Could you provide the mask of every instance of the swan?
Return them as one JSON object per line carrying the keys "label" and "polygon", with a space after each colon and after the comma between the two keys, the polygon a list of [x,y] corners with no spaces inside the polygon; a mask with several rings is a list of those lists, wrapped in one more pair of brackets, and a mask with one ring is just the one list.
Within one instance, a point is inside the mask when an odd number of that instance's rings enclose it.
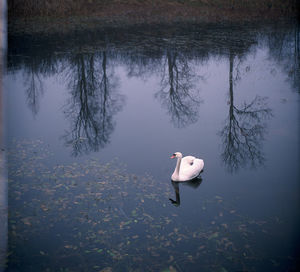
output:
{"label": "swan", "polygon": [[203,169],[204,167],[204,161],[201,159],[197,158],[193,156],[186,156],[182,158],[182,153],[178,152],[175,152],[171,157],[171,159],[176,158],[177,158],[177,163],[174,171],[171,177],[172,181],[186,181],[191,180],[197,177]]}

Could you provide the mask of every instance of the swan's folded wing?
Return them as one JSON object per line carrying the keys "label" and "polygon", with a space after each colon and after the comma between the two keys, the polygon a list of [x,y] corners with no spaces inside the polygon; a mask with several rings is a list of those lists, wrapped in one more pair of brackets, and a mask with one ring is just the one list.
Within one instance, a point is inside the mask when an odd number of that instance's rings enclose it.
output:
{"label": "swan's folded wing", "polygon": [[201,159],[196,159],[194,162],[195,167],[199,170],[200,170],[200,172],[203,170],[204,166],[204,161]]}
{"label": "swan's folded wing", "polygon": [[193,156],[184,156],[186,157],[182,158],[181,164],[183,167],[193,165],[194,161],[196,158]]}
{"label": "swan's folded wing", "polygon": [[187,177],[188,179],[192,179],[198,176],[203,168],[204,166],[204,161],[201,159],[194,159],[193,164],[191,165],[185,164],[183,168],[181,168],[180,174],[183,176]]}

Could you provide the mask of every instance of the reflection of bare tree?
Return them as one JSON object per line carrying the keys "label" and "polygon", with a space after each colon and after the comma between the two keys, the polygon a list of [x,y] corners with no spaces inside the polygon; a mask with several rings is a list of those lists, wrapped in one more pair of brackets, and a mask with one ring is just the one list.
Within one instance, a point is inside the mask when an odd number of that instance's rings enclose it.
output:
{"label": "reflection of bare tree", "polygon": [[298,21],[293,28],[276,29],[276,31],[272,31],[267,37],[267,43],[270,50],[269,53],[271,58],[272,58],[282,67],[282,71],[287,75],[287,79],[291,82],[292,87],[300,93],[300,31],[300,24]]}
{"label": "reflection of bare tree", "polygon": [[154,95],[161,100],[163,105],[167,108],[173,123],[176,127],[183,127],[188,125],[197,121],[198,115],[198,107],[200,103],[199,94],[199,90],[195,88],[197,78],[194,72],[190,66],[186,58],[182,55],[175,51],[168,50],[166,55],[165,64],[163,67],[163,74],[161,82],[161,90]]}
{"label": "reflection of bare tree", "polygon": [[68,101],[68,108],[65,112],[68,118],[72,120],[72,126],[71,131],[67,131],[64,137],[67,145],[72,146],[73,154],[77,155],[83,152],[96,151],[100,148],[105,146],[109,141],[110,136],[114,128],[113,115],[122,109],[124,98],[116,92],[117,85],[117,81],[112,72],[108,72],[107,57],[105,50],[100,55],[96,56],[94,53],[86,54],[74,54],[70,60],[70,64],[71,68],[68,73],[69,83],[72,98]]}
{"label": "reflection of bare tree", "polygon": [[[173,188],[174,188],[176,200],[174,200],[170,198],[169,199],[174,206],[180,206],[180,200],[179,183],[181,182],[177,182],[171,181],[172,183]],[[181,184],[186,185],[195,189],[199,187],[199,186],[202,182],[202,178],[198,177],[194,179],[183,183]]]}
{"label": "reflection of bare tree", "polygon": [[40,100],[44,93],[44,89],[43,84],[44,79],[53,75],[56,74],[59,68],[57,58],[45,51],[42,57],[38,56],[24,57],[23,61],[24,61],[25,65],[23,67],[24,86],[26,94],[27,102],[28,106],[32,112],[34,116],[38,114]]}
{"label": "reflection of bare tree", "polygon": [[262,122],[264,119],[269,118],[272,114],[271,109],[267,108],[266,99],[261,97],[257,96],[249,103],[245,103],[240,109],[234,105],[233,78],[233,68],[234,56],[231,51],[229,58],[230,69],[229,70],[229,111],[228,122],[220,133],[223,141],[223,147],[222,160],[228,168],[230,172],[238,170],[241,167],[246,165],[249,160],[254,168],[255,167],[264,163],[264,155],[261,146],[262,141],[266,132],[266,126]]}
{"label": "reflection of bare tree", "polygon": [[126,64],[128,77],[137,77],[146,80],[154,74],[161,66],[160,60],[160,56],[156,56],[155,54],[152,54],[148,56],[136,54],[136,55],[131,56],[131,57],[124,61]]}
{"label": "reflection of bare tree", "polygon": [[39,70],[39,64],[36,64],[33,62],[25,69],[24,74],[25,81],[24,84],[26,89],[25,89],[27,97],[27,102],[28,106],[31,110],[34,116],[38,113],[39,109],[39,102],[40,98],[43,94],[43,86],[42,81],[40,78],[41,74]]}

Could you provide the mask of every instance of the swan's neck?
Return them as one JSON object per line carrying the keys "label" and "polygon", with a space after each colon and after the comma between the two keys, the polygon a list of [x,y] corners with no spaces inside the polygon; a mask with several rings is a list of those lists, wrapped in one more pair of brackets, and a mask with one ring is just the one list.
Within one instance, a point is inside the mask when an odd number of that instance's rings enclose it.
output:
{"label": "swan's neck", "polygon": [[181,159],[183,158],[179,157],[177,160],[175,171],[174,170],[175,175],[179,176],[180,167],[181,163]]}

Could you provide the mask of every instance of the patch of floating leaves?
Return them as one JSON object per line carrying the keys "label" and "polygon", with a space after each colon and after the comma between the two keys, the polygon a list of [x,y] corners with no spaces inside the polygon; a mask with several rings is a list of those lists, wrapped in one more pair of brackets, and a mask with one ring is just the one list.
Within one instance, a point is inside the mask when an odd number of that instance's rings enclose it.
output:
{"label": "patch of floating leaves", "polygon": [[254,250],[256,237],[268,236],[268,222],[256,221],[241,215],[220,196],[203,199],[202,206],[198,210],[198,218],[194,217],[192,221],[181,219],[180,209],[174,207],[168,203],[168,198],[174,194],[171,184],[167,182],[160,183],[149,176],[142,177],[127,173],[122,166],[115,161],[103,164],[96,160],[90,160],[84,163],[76,163],[64,165],[49,166],[47,159],[50,154],[41,141],[15,142],[15,149],[9,152],[9,246],[8,271],[18,271],[22,268],[29,272],[32,267],[37,271],[188,271],[223,271],[244,270],[252,265],[254,259],[258,261],[262,252]]}

